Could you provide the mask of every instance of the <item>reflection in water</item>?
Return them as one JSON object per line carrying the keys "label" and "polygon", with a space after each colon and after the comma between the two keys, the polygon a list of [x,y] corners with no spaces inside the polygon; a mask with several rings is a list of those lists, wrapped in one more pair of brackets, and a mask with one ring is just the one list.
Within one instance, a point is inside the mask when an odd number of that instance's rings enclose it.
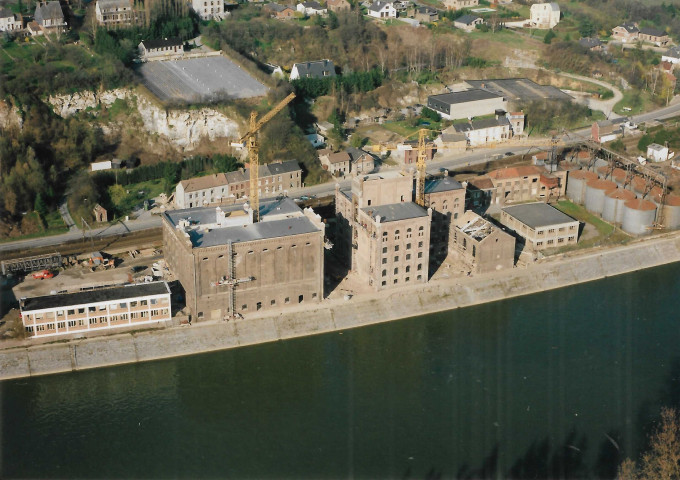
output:
{"label": "reflection in water", "polygon": [[680,357],[675,353],[679,335],[673,311],[680,285],[679,266],[670,266],[537,295],[349,331],[165,361],[0,383],[2,423],[0,477],[92,477],[411,478],[613,478],[621,458],[634,455],[644,446],[644,436],[660,406],[680,404]]}

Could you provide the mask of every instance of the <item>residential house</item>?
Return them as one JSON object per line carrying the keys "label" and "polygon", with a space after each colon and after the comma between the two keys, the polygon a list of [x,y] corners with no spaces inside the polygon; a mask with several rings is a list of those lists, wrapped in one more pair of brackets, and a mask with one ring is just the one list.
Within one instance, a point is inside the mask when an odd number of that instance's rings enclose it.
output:
{"label": "residential house", "polygon": [[210,20],[212,19],[219,20],[223,19],[225,15],[224,0],[192,0],[192,7],[202,20]]}
{"label": "residential house", "polygon": [[327,0],[327,9],[335,13],[344,12],[349,12],[351,8],[350,3],[346,0]]}
{"label": "residential house", "polygon": [[344,176],[350,174],[352,157],[346,152],[333,153],[328,150],[319,151],[319,159],[323,169],[336,176]]}
{"label": "residential house", "polygon": [[631,22],[627,22],[612,29],[612,40],[618,41],[622,43],[633,43],[638,41],[638,36],[640,31],[638,27],[637,23]]}
{"label": "residential house", "polygon": [[130,0],[97,0],[95,7],[95,17],[100,26],[109,27],[128,26],[132,25],[136,17],[132,1]]}
{"label": "residential house", "polygon": [[551,206],[541,202],[506,207],[501,210],[501,223],[514,231],[525,240],[525,245],[530,249],[535,251],[576,244],[578,240],[579,221],[574,219]]}
{"label": "residential house", "polygon": [[661,162],[666,161],[674,157],[674,152],[670,152],[668,146],[664,146],[654,143],[647,146],[647,158],[653,162]]}
{"label": "residential house", "polygon": [[512,132],[509,120],[503,116],[499,116],[495,118],[475,120],[462,124],[454,124],[453,127],[457,133],[465,135],[469,146],[474,147],[478,146],[504,142],[512,138]]}
{"label": "residential house", "polygon": [[326,141],[325,137],[321,135],[316,133],[311,133],[313,134],[309,134],[305,135],[306,138],[311,144],[314,148],[318,148],[323,146],[324,145]]}
{"label": "residential house", "polygon": [[537,28],[542,29],[552,29],[560,22],[560,9],[558,4],[554,2],[550,3],[536,3],[531,6],[530,11],[530,23]]}
{"label": "residential house", "polygon": [[140,57],[143,61],[158,60],[174,59],[182,57],[184,53],[184,42],[178,37],[169,38],[145,40],[139,43],[138,49]]}
{"label": "residential house", "polygon": [[673,46],[668,49],[662,56],[661,60],[674,64],[674,65],[680,63],[680,46]]}
{"label": "residential house", "polygon": [[600,143],[604,143],[617,139],[622,133],[622,128],[621,124],[626,120],[624,119],[617,119],[613,121],[611,120],[596,121],[591,128],[591,139],[596,142]]}
{"label": "residential house", "polygon": [[290,76],[290,80],[294,80],[300,78],[316,78],[335,77],[335,68],[332,61],[327,59],[323,60],[299,63],[294,64]]}
{"label": "residential house", "polygon": [[511,128],[513,136],[519,136],[523,134],[525,125],[525,116],[522,110],[519,112],[507,112],[506,117],[510,123]]}
{"label": "residential house", "polygon": [[59,1],[52,1],[48,2],[42,2],[37,5],[35,11],[34,20],[37,24],[45,33],[56,32],[63,32],[67,26],[61,6]]}
{"label": "residential house", "polygon": [[320,15],[322,16],[327,14],[327,9],[317,2],[315,1],[308,1],[297,4],[296,10],[302,13],[306,16],[316,15]]}
{"label": "residential house", "polygon": [[651,28],[641,28],[638,35],[638,39],[641,41],[651,43],[657,46],[662,47],[667,45],[670,40],[666,32],[657,29]]}
{"label": "residential house", "polygon": [[449,243],[449,249],[454,258],[460,261],[474,274],[484,274],[514,268],[515,238],[471,210],[467,210],[458,220],[454,222]]}
{"label": "residential house", "polygon": [[479,0],[444,0],[445,7],[449,10],[457,10],[465,8],[471,8],[479,5]]}
{"label": "residential house", "polygon": [[473,15],[466,14],[454,20],[454,26],[467,32],[474,31],[477,25],[480,25],[484,23],[484,20],[480,17]]}
{"label": "residential house", "polygon": [[[230,199],[238,199],[250,196],[250,169],[236,171],[193,178],[179,182],[175,191],[175,201],[176,207],[182,209],[221,204]],[[275,162],[259,166],[259,176],[258,180],[259,194],[264,197],[279,195],[291,190],[301,188],[302,171],[296,161],[288,161],[284,162]]]}
{"label": "residential house", "polygon": [[368,15],[375,18],[383,18],[381,19],[396,18],[397,16],[397,11],[392,3],[386,2],[376,1],[368,7]]}
{"label": "residential house", "polygon": [[22,29],[22,18],[20,14],[15,14],[9,9],[4,7],[0,7],[0,31],[14,31]]}
{"label": "residential house", "polygon": [[441,135],[436,138],[434,142],[437,150],[447,149],[445,150],[465,150],[467,147],[467,139],[464,134],[457,133],[452,126],[442,131]]}
{"label": "residential house", "polygon": [[437,10],[431,7],[424,6],[416,8],[414,18],[421,22],[429,23],[433,22],[438,21],[439,18]]}
{"label": "residential house", "polygon": [[592,37],[586,37],[579,40],[579,45],[586,49],[590,51],[601,51],[604,49],[604,45],[598,38]]}
{"label": "residential house", "polygon": [[452,120],[469,118],[491,114],[495,113],[497,109],[507,110],[507,102],[504,97],[486,90],[476,88],[463,91],[428,96],[427,108],[434,110],[447,120]]}
{"label": "residential house", "polygon": [[[404,155],[404,164],[407,165],[416,164],[418,157],[418,150],[417,152],[418,140],[413,140],[411,141],[406,141],[399,145],[398,144],[397,152],[403,151]],[[426,159],[428,162],[432,160],[437,150],[432,146],[426,146]]]}
{"label": "residential house", "polygon": [[278,3],[270,3],[266,5],[265,4],[264,9],[270,12],[271,17],[279,19],[289,19],[294,18],[295,12],[290,6],[277,4]]}
{"label": "residential house", "polygon": [[350,147],[345,150],[351,156],[351,172],[358,175],[361,174],[369,174],[375,169],[375,160],[372,155],[358,148]]}

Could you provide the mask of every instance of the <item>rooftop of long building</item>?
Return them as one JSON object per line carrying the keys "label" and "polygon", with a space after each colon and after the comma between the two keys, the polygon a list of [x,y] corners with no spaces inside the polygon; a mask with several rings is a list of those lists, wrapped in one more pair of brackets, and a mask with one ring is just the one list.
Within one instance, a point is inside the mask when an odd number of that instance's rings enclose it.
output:
{"label": "rooftop of long building", "polygon": [[428,214],[424,208],[412,202],[403,202],[401,203],[389,204],[385,205],[365,207],[361,209],[364,212],[373,218],[380,217],[380,221],[381,223],[398,221],[427,216]]}
{"label": "rooftop of long building", "polygon": [[531,228],[536,228],[573,222],[576,220],[553,207],[542,202],[531,203],[511,206],[503,208],[503,211],[515,218],[520,222]]}

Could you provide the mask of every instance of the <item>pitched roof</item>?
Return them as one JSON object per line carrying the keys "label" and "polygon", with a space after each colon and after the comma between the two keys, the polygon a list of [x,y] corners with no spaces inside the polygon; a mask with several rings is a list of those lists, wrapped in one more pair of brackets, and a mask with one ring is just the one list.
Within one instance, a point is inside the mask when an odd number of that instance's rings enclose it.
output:
{"label": "pitched roof", "polygon": [[627,22],[622,24],[618,27],[625,29],[628,33],[636,33],[640,31],[636,25],[631,22]]}
{"label": "pitched roof", "polygon": [[483,176],[479,176],[469,180],[468,184],[473,186],[481,190],[487,190],[496,188],[489,176],[484,175]]}
{"label": "pitched roof", "polygon": [[463,187],[461,183],[447,176],[448,177],[437,178],[426,180],[425,189],[425,194],[437,193],[442,192],[462,189]]}
{"label": "pitched roof", "polygon": [[356,161],[363,156],[368,155],[368,153],[358,148],[354,147],[348,147],[345,151],[348,153],[351,158],[351,159],[354,163]]}
{"label": "pitched roof", "polygon": [[144,40],[140,43],[147,49],[155,49],[159,48],[179,46],[184,45],[180,37],[170,37],[172,38],[156,39]]}
{"label": "pitched roof", "polygon": [[505,167],[507,168],[497,169],[492,171],[487,174],[489,178],[497,180],[502,180],[523,177],[531,175],[540,175],[543,171],[540,167],[531,165],[532,166]]}
{"label": "pitched roof", "polygon": [[638,31],[642,34],[651,36],[660,37],[667,36],[666,32],[661,30],[652,28],[649,28],[645,27],[647,28],[643,28]]}
{"label": "pitched roof", "polygon": [[585,48],[591,49],[602,45],[602,43],[598,38],[586,37],[587,38],[582,38],[579,40],[579,44]]}
{"label": "pitched roof", "polygon": [[101,10],[113,8],[130,7],[132,6],[130,0],[97,0],[97,4]]}
{"label": "pitched roof", "polygon": [[291,9],[292,8],[286,5],[282,5],[275,3],[270,3],[264,6],[268,9],[277,12],[281,12],[287,9]]}
{"label": "pitched roof", "polygon": [[499,95],[485,90],[475,88],[464,91],[448,93],[430,96],[429,99],[433,99],[450,105],[488,99],[499,98],[503,98]]}
{"label": "pitched roof", "polygon": [[428,14],[432,15],[433,14],[437,14],[438,12],[437,10],[431,7],[426,6],[422,6],[422,7],[417,8],[417,12],[423,14]]}
{"label": "pitched roof", "polygon": [[332,164],[345,162],[349,162],[352,160],[350,156],[347,152],[340,152],[336,153],[332,153],[328,155],[328,161]]}
{"label": "pitched roof", "polygon": [[[324,60],[305,62],[294,64],[293,69],[297,68],[298,73],[300,77],[308,76],[318,78],[331,76],[330,77],[335,76],[335,70],[333,62],[325,58]],[[326,76],[323,72],[327,72]]]}
{"label": "pitched roof", "polygon": [[13,12],[9,9],[4,7],[0,7],[0,18],[15,18],[15,16]]}
{"label": "pitched roof", "polygon": [[379,1],[375,2],[369,6],[369,10],[375,11],[377,12],[381,10],[386,6],[391,5],[391,3],[389,2],[384,2]]}
{"label": "pitched roof", "polygon": [[299,164],[294,160],[288,160],[290,161],[277,162],[273,162],[266,165],[271,175],[277,175],[283,173],[288,173],[301,170]]}
{"label": "pitched roof", "polygon": [[454,23],[461,23],[466,25],[470,25],[477,20],[481,18],[473,15],[471,15],[467,14],[462,16],[455,20],[454,19]]}
{"label": "pitched roof", "polygon": [[381,222],[388,222],[404,220],[412,218],[417,218],[427,216],[427,211],[418,205],[412,202],[399,203],[366,207],[360,209],[373,218],[379,215]]}
{"label": "pitched roof", "polygon": [[670,57],[673,58],[679,58],[680,60],[680,46],[672,46],[674,47],[670,47],[665,53],[664,56]]}
{"label": "pitched roof", "polygon": [[51,1],[45,4],[39,4],[36,8],[34,17],[36,22],[40,24],[47,19],[54,19],[59,20],[63,23],[64,17],[59,1]]}
{"label": "pitched roof", "polygon": [[310,1],[306,2],[303,2],[302,5],[306,8],[308,8],[316,10],[323,10],[324,8],[322,5],[315,1]]}
{"label": "pitched roof", "polygon": [[523,204],[503,208],[502,210],[530,228],[535,228],[559,224],[575,222],[576,220],[553,207],[543,202],[537,202],[535,203]]}
{"label": "pitched roof", "polygon": [[200,177],[196,177],[181,181],[180,183],[183,187],[185,192],[192,192],[212,188],[224,186],[229,183],[225,174],[226,173],[219,173]]}

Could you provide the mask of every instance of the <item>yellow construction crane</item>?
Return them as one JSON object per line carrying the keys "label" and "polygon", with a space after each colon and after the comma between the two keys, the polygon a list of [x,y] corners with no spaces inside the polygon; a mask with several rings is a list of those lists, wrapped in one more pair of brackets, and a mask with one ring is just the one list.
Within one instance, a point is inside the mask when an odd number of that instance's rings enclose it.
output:
{"label": "yellow construction crane", "polygon": [[289,103],[295,98],[295,94],[291,93],[270,111],[258,120],[256,111],[251,111],[249,130],[240,140],[240,144],[246,142],[249,153],[250,163],[250,191],[249,196],[250,206],[253,212],[253,222],[259,221],[259,145],[257,141],[257,132]]}

